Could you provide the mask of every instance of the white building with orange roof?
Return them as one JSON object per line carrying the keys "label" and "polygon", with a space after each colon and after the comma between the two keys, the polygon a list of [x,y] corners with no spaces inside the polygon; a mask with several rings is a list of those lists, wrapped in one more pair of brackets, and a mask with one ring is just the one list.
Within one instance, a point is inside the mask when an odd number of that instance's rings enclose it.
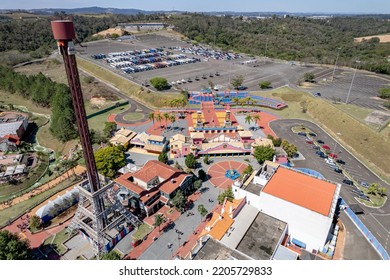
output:
{"label": "white building with orange roof", "polygon": [[233,186],[233,192],[236,198],[241,198],[245,197],[250,205],[254,206],[262,212],[287,223],[291,242],[309,251],[315,250],[319,252],[326,244],[333,220],[340,191],[340,184],[317,178],[293,169],[278,165],[272,166],[269,164],[263,167],[257,174],[257,183],[252,183],[243,188],[237,186]]}

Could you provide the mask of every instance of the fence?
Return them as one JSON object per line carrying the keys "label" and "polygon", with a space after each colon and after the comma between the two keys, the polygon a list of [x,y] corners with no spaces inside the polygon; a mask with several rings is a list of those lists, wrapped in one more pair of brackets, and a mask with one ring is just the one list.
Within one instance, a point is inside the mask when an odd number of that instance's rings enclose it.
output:
{"label": "fence", "polygon": [[363,234],[365,237],[371,244],[384,260],[390,260],[389,255],[382,245],[379,242],[355,214],[348,206],[345,211],[346,211],[346,213],[353,222]]}

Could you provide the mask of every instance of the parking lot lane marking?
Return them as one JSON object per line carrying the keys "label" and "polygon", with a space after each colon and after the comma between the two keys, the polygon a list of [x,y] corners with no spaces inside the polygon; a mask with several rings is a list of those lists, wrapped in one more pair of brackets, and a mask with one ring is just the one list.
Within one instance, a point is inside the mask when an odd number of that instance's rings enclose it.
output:
{"label": "parking lot lane marking", "polygon": [[378,221],[372,213],[368,214],[373,218],[374,218],[375,221],[383,228],[385,232],[389,233],[389,231]]}
{"label": "parking lot lane marking", "polygon": [[383,239],[383,237],[377,232],[376,232],[379,237]]}

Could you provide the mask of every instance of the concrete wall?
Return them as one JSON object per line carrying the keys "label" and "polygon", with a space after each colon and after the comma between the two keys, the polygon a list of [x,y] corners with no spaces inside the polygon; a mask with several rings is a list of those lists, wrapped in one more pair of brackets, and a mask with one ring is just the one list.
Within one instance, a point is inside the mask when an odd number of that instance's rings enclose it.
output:
{"label": "concrete wall", "polygon": [[292,238],[294,238],[306,243],[308,251],[319,250],[324,246],[332,223],[332,219],[310,210],[262,192],[259,198],[259,202],[257,205],[251,204],[264,213],[288,223],[288,232]]}

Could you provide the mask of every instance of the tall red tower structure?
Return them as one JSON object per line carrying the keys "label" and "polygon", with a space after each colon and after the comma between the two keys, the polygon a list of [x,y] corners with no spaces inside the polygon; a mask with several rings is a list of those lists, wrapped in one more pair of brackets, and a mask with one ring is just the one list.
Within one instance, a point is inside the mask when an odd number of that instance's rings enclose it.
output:
{"label": "tall red tower structure", "polygon": [[76,57],[76,52],[73,41],[76,37],[73,21],[67,20],[58,20],[51,22],[54,37],[58,43],[59,52],[63,57],[64,64],[71,93],[74,110],[79,134],[87,169],[88,179],[78,186],[79,194],[79,199],[78,208],[74,217],[68,228],[70,231],[75,230],[79,230],[88,237],[98,258],[101,252],[109,250],[107,246],[114,237],[106,233],[120,225],[125,226],[137,226],[141,223],[136,216],[125,209],[119,200],[113,187],[114,183],[103,177],[99,181],[99,175],[97,171],[93,150],[90,138],[83,97],[77,68]]}

